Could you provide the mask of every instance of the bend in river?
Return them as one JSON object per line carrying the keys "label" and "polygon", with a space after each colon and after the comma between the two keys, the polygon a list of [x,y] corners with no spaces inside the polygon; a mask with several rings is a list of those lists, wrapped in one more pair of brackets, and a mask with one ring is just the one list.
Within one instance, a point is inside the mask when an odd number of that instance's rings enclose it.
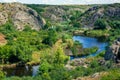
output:
{"label": "bend in river", "polygon": [[90,48],[95,46],[98,47],[98,51],[95,53],[91,54],[87,56],[84,56],[84,58],[88,57],[89,56],[95,56],[101,52],[105,50],[105,49],[108,44],[107,42],[99,42],[97,38],[94,38],[82,36],[73,36],[73,40],[76,41],[80,41],[78,42],[82,43],[83,48]]}
{"label": "bend in river", "polygon": [[[90,48],[96,46],[99,48],[97,52],[90,55],[88,56],[95,56],[102,51],[106,49],[104,48],[109,44],[105,42],[100,42],[95,38],[88,37],[78,36],[73,36],[73,40],[75,41],[79,41],[81,44],[82,42],[83,48]],[[31,66],[17,67],[13,69],[12,69],[3,70],[7,72],[7,76],[33,76],[37,75],[38,69],[39,69],[39,65],[35,65],[37,66]],[[71,59],[74,59],[74,57],[71,57]],[[84,56],[85,59],[87,56]]]}

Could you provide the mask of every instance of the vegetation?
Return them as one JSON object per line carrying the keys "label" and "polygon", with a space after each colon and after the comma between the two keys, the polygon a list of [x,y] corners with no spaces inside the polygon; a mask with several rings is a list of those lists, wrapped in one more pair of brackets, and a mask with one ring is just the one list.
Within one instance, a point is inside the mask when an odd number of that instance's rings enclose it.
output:
{"label": "vegetation", "polygon": [[95,29],[106,29],[107,23],[106,25],[106,21],[102,19],[98,19],[98,21],[97,19],[94,25],[96,26]]}
{"label": "vegetation", "polygon": [[84,48],[83,48],[81,43],[80,45],[80,43],[76,41],[73,46],[72,48],[71,46],[71,48],[73,55],[73,56],[78,57],[79,56],[80,57],[89,55],[95,53],[98,49],[98,47]]}
{"label": "vegetation", "polygon": [[108,71],[108,73],[109,74],[102,76],[101,80],[119,80],[120,78],[119,70],[120,70],[120,69],[111,69],[113,70]]}
{"label": "vegetation", "polygon": [[[111,61],[105,61],[105,64],[102,64],[98,61],[104,58],[105,51],[102,52],[95,57],[93,57],[91,61],[90,59],[92,58],[86,58],[86,62],[84,63],[88,66],[86,67],[82,65],[76,66],[70,66],[70,69],[66,67],[68,62],[69,60],[70,62],[70,56],[65,55],[65,50],[70,50],[72,53],[74,57],[80,57],[89,55],[96,52],[98,49],[98,47],[84,48],[83,48],[82,44],[77,41],[73,41],[72,37],[74,32],[78,31],[77,35],[78,34],[86,36],[96,37],[100,40],[104,41],[108,41],[110,43],[120,36],[120,21],[116,17],[114,21],[109,21],[112,20],[112,19],[107,17],[97,19],[92,27],[92,28],[87,27],[83,28],[86,24],[83,25],[84,21],[83,23],[80,19],[84,17],[88,17],[93,13],[89,13],[89,15],[85,14],[90,11],[85,11],[90,7],[89,5],[85,7],[83,6],[64,6],[62,7],[58,6],[40,5],[42,6],[36,5],[26,5],[34,9],[41,15],[46,19],[46,24],[40,31],[32,30],[29,25],[24,26],[24,30],[22,31],[18,31],[13,24],[11,20],[10,20],[5,24],[0,26],[0,34],[6,35],[5,36],[6,41],[7,39],[7,44],[0,46],[0,66],[3,66],[7,64],[16,63],[22,63],[27,64],[25,63],[39,62],[40,64],[39,70],[37,75],[33,77],[31,76],[25,76],[21,77],[15,76],[7,77],[4,72],[0,70],[0,80],[70,80],[75,79],[79,77],[82,77],[92,75],[97,72],[101,72],[104,71],[108,73],[108,74],[101,77],[101,80],[116,80],[120,78],[119,71],[118,67]],[[51,15],[51,14],[62,21],[55,21],[50,18]],[[62,16],[60,12],[57,12],[57,9],[64,12]],[[55,11],[51,11],[51,8],[56,9]],[[45,16],[48,12],[50,16]],[[98,7],[97,7],[96,11],[100,8]],[[90,23],[88,22],[90,21],[86,22],[84,23]],[[71,9],[69,8],[73,8],[73,10]]]}
{"label": "vegetation", "polygon": [[[21,61],[26,62],[31,61],[31,57],[33,52],[36,51],[38,51],[42,49],[47,48],[50,46],[52,46],[55,42],[57,38],[58,37],[54,37],[58,35],[57,34],[56,32],[51,30],[49,31],[40,31],[38,32],[34,30],[28,29],[27,27],[23,30],[25,31],[20,32],[16,30],[15,29],[11,23],[8,23],[0,27],[0,31],[5,35],[6,35],[6,40],[7,38],[8,42],[5,46],[2,46],[0,47],[1,63],[5,63],[9,62],[12,63]],[[13,58],[14,56],[14,60]]]}

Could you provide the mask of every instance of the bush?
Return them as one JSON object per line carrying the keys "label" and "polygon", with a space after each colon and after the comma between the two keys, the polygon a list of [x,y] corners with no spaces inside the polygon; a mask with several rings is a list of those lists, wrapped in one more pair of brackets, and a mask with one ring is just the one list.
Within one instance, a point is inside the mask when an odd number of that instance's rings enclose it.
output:
{"label": "bush", "polygon": [[111,70],[107,73],[109,74],[107,74],[103,76],[102,76],[100,80],[119,80],[120,78],[120,72],[119,74],[120,69],[114,69],[112,70]]}
{"label": "bush", "polygon": [[5,76],[4,72],[0,71],[0,80],[4,79],[5,77]]}
{"label": "bush", "polygon": [[120,21],[115,21],[111,22],[111,27],[115,29],[120,29]]}
{"label": "bush", "polygon": [[105,51],[103,51],[99,53],[96,57],[104,57],[105,53]]}
{"label": "bush", "polygon": [[93,24],[96,26],[95,29],[106,29],[107,24],[105,20],[101,19],[97,19],[99,20],[95,20],[97,21]]}
{"label": "bush", "polygon": [[57,32],[53,30],[51,30],[48,32],[48,36],[42,41],[42,43],[47,44],[51,46],[57,41]]}

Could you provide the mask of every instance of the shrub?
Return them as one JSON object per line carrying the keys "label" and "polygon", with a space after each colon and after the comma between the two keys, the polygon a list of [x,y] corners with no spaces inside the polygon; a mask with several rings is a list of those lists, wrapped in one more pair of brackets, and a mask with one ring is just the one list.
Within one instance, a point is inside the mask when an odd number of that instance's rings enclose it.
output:
{"label": "shrub", "polygon": [[102,76],[100,80],[119,80],[120,78],[120,72],[119,74],[120,69],[114,69],[112,70],[111,70],[107,73],[109,74],[107,74],[103,76]]}
{"label": "shrub", "polygon": [[111,27],[115,29],[120,29],[120,21],[115,21],[111,22]]}
{"label": "shrub", "polygon": [[107,24],[105,20],[101,19],[97,19],[99,20],[95,20],[97,21],[93,24],[96,26],[95,29],[106,29]]}
{"label": "shrub", "polygon": [[4,79],[5,77],[5,76],[4,72],[0,71],[0,80]]}

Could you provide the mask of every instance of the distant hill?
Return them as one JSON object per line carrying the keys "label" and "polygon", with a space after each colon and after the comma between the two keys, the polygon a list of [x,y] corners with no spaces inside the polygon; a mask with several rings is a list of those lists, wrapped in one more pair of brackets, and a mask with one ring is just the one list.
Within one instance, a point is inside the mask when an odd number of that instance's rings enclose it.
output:
{"label": "distant hill", "polygon": [[81,27],[94,28],[95,26],[95,22],[100,19],[102,19],[106,24],[109,29],[110,26],[114,26],[113,23],[120,24],[120,4],[116,3],[117,4],[98,5],[38,5],[32,4],[28,5],[24,5],[20,3],[0,3],[0,25],[2,25],[6,23],[7,22],[12,22],[16,28],[16,29],[21,30],[22,30],[26,27],[24,26],[29,26],[33,29],[38,30],[44,27],[45,23],[49,21],[50,24],[58,24],[62,22],[67,22],[71,27],[71,25],[74,26]]}
{"label": "distant hill", "polygon": [[111,26],[111,23],[114,21],[120,21],[120,4],[116,4],[118,3],[114,4],[104,5],[95,6],[91,8],[90,7],[87,11],[86,10],[84,14],[82,14],[82,16],[77,19],[83,26],[93,27],[95,22],[99,19],[101,19],[107,22],[107,26]]}
{"label": "distant hill", "polygon": [[53,23],[59,22],[58,23],[65,21],[68,21],[72,16],[76,16],[76,12],[78,16],[83,13],[91,7],[94,5],[84,5],[86,6],[82,5],[38,5],[32,4],[34,5],[27,5],[30,7],[34,9],[47,20]]}
{"label": "distant hill", "polygon": [[35,4],[31,5],[27,5],[30,7],[34,9],[48,21],[50,21],[52,23],[58,23],[62,22],[67,21],[73,24],[75,24],[80,23],[77,25],[83,26],[81,27],[94,28],[94,25],[96,21],[100,19],[104,20],[107,24],[107,27],[110,27],[111,26],[113,21],[115,22],[118,21],[116,22],[120,21],[120,4],[118,3],[114,4],[110,4],[98,5],[33,5]]}

